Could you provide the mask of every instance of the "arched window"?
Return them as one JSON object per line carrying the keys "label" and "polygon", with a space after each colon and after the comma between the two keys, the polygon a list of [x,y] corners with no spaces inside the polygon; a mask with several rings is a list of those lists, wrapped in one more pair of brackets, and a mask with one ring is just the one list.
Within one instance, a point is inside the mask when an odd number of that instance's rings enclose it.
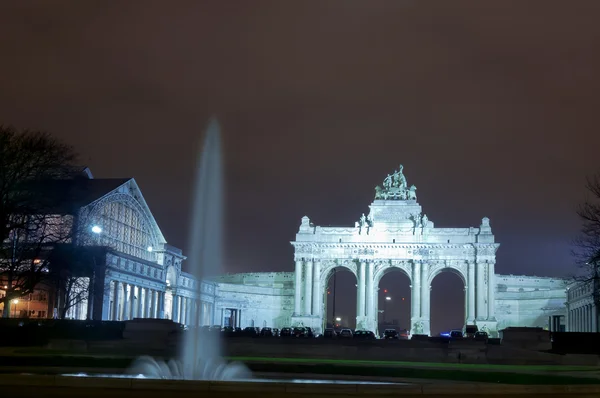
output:
{"label": "arched window", "polygon": [[149,229],[150,227],[145,221],[143,215],[136,209],[124,202],[118,201],[108,203],[101,208],[99,216],[102,227],[102,233],[98,235],[102,245],[108,246],[117,251],[150,261],[156,261],[155,254],[150,248],[154,246],[153,238]]}

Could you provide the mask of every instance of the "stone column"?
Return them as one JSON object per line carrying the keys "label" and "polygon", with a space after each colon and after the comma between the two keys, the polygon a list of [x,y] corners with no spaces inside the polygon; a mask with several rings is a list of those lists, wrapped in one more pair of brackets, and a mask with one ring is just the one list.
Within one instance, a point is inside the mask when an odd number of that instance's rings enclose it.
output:
{"label": "stone column", "polygon": [[120,304],[119,306],[120,294],[120,282],[116,281],[114,281],[114,294],[113,303],[112,320],[116,321],[120,320],[119,314]]}
{"label": "stone column", "polygon": [[155,312],[156,308],[156,299],[155,294],[156,292],[152,289],[148,289],[149,305],[148,314],[148,318],[156,318]]}
{"label": "stone column", "polygon": [[144,290],[140,287],[137,287],[137,293],[138,291],[137,298],[137,311],[136,316],[139,318],[143,318],[144,316],[143,311],[144,311],[142,294],[142,290]]}
{"label": "stone column", "polygon": [[468,265],[468,279],[466,289],[467,287],[467,297],[468,295],[467,304],[467,323],[472,324],[475,319],[475,296],[476,292],[475,275],[475,263],[469,260]]}
{"label": "stone column", "polygon": [[129,288],[128,311],[128,315],[127,319],[129,320],[133,319],[133,318],[135,314],[135,286],[131,284],[128,284]]}
{"label": "stone column", "polygon": [[495,320],[495,291],[496,287],[495,280],[495,262],[489,262],[488,265],[488,320]]}
{"label": "stone column", "polygon": [[167,294],[163,291],[157,291],[157,303],[158,301],[157,310],[157,318],[162,319],[166,318],[165,317],[165,312],[164,308],[165,304],[165,294]]}
{"label": "stone column", "polygon": [[304,289],[305,287],[304,298],[304,315],[310,316],[312,311],[311,303],[312,295],[312,287],[313,263],[312,259],[306,262],[305,269],[306,274],[305,275],[305,282]]}
{"label": "stone column", "polygon": [[172,297],[172,305],[171,316],[173,321],[176,322],[177,322],[177,318],[178,302],[178,296],[174,295]]}
{"label": "stone column", "polygon": [[596,304],[592,304],[592,332],[598,333],[599,332],[600,332],[598,329],[598,310]]}
{"label": "stone column", "polygon": [[302,260],[297,260],[295,266],[295,291],[294,314],[298,317],[301,313],[301,308],[302,286],[302,270],[303,264]]}
{"label": "stone column", "polygon": [[375,332],[376,326],[377,318],[374,311],[374,268],[375,264],[373,262],[369,262],[367,265],[366,290],[366,314],[368,321],[367,323],[369,330]]}
{"label": "stone column", "polygon": [[357,317],[365,317],[365,290],[367,282],[365,275],[366,267],[366,262],[362,260],[359,264],[359,274],[358,289],[357,306],[358,306]]}
{"label": "stone column", "polygon": [[485,274],[487,269],[487,264],[483,262],[477,262],[476,267],[476,320],[487,320],[487,305],[486,301],[487,297],[487,290]]}
{"label": "stone column", "polygon": [[411,302],[412,306],[411,313],[411,335],[415,333],[415,325],[420,319],[421,292],[421,265],[420,261],[413,261],[412,275],[411,296]]}
{"label": "stone column", "polygon": [[150,290],[149,288],[145,288],[143,289],[144,295],[144,312],[143,317],[146,318],[150,318]]}
{"label": "stone column", "polygon": [[423,262],[421,268],[421,319],[423,323],[423,334],[430,335],[430,285],[428,281],[429,271],[429,265],[427,262]]}
{"label": "stone column", "polygon": [[314,262],[314,269],[312,283],[312,312],[313,316],[321,316],[321,304],[323,300],[323,293],[321,290],[321,285],[320,281],[321,273],[321,261],[318,260]]}

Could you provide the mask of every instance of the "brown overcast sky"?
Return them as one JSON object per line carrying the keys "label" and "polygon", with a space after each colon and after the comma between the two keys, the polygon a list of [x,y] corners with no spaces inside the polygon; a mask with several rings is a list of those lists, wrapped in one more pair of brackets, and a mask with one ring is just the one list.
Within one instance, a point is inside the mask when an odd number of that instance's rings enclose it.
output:
{"label": "brown overcast sky", "polygon": [[0,123],[49,131],[75,146],[97,177],[135,177],[170,244],[186,248],[193,167],[197,143],[209,115],[217,114],[223,127],[227,180],[227,271],[293,270],[291,245],[301,217],[306,214],[317,224],[352,225],[373,199],[373,187],[402,162],[409,182],[416,185],[423,210],[438,227],[478,226],[483,216],[489,216],[500,247],[497,272],[548,275],[564,275],[572,269],[568,243],[579,227],[574,208],[584,197],[585,176],[600,169],[598,119],[600,112],[600,1],[447,1],[357,0],[247,1],[46,1],[7,0],[0,2]]}

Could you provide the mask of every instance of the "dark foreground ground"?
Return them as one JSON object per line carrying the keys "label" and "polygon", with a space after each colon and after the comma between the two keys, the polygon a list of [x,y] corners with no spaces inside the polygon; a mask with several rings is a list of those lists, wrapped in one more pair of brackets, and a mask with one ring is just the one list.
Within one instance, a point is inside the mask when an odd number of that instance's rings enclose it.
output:
{"label": "dark foreground ground", "polygon": [[230,398],[259,396],[264,398],[279,397],[309,397],[313,398],[328,397],[403,397],[444,396],[481,397],[490,395],[501,396],[546,397],[597,397],[600,393],[598,386],[514,386],[498,384],[453,384],[433,383],[427,384],[367,385],[308,384],[233,382],[206,382],[128,379],[110,379],[69,377],[11,376],[3,375],[0,379],[1,396],[14,397],[126,397],[130,398],[141,397],[148,398],[175,395],[179,397],[225,397]]}
{"label": "dark foreground ground", "polygon": [[[417,363],[386,361],[371,361],[277,358],[238,357],[228,359],[246,364],[254,373],[275,373],[283,375],[313,374],[326,375],[333,377],[356,377],[377,380],[388,378],[431,380],[444,380],[456,382],[488,383],[518,385],[600,385],[600,368],[591,366],[551,366],[482,365],[431,363]],[[0,356],[0,373],[9,374],[23,373],[46,374],[84,373],[91,374],[124,374],[135,358],[126,357],[55,355],[26,355]]]}

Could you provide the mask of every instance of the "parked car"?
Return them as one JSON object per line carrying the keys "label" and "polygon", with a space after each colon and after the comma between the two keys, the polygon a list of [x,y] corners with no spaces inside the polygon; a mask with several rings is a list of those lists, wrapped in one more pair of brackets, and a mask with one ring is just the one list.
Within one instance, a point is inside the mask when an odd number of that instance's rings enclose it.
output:
{"label": "parked car", "polygon": [[356,330],[353,334],[353,338],[356,339],[371,340],[375,340],[376,338],[374,332],[365,330]]}
{"label": "parked car", "polygon": [[461,339],[463,338],[463,334],[461,330],[452,330],[450,333],[450,338],[453,339]]}
{"label": "parked car", "polygon": [[280,333],[280,337],[292,337],[293,335],[293,331],[292,329],[288,327],[285,327],[281,329]]}
{"label": "parked car", "polygon": [[334,329],[328,328],[326,329],[325,329],[323,334],[322,337],[325,338],[329,339],[333,338],[337,338],[338,336],[337,332]]}
{"label": "parked car", "polygon": [[487,332],[481,331],[479,331],[474,334],[474,339],[477,341],[482,341],[486,343],[488,342],[489,337]]}
{"label": "parked car", "polygon": [[478,327],[475,325],[466,325],[465,328],[464,337],[469,338],[474,338],[476,334],[478,331]]}
{"label": "parked car", "polygon": [[255,337],[259,335],[259,332],[257,328],[253,327],[246,327],[242,332],[244,336],[249,337]]}
{"label": "parked car", "polygon": [[399,339],[408,340],[410,337],[410,331],[406,329],[401,329],[399,332]]}
{"label": "parked car", "polygon": [[273,332],[271,328],[267,327],[263,327],[261,331],[260,332],[260,336],[263,337],[273,337]]}
{"label": "parked car", "polygon": [[394,329],[386,329],[383,334],[383,339],[399,339],[399,332]]}
{"label": "parked car", "polygon": [[344,338],[351,338],[353,337],[353,333],[351,329],[342,329],[340,333],[339,332],[339,337]]}

